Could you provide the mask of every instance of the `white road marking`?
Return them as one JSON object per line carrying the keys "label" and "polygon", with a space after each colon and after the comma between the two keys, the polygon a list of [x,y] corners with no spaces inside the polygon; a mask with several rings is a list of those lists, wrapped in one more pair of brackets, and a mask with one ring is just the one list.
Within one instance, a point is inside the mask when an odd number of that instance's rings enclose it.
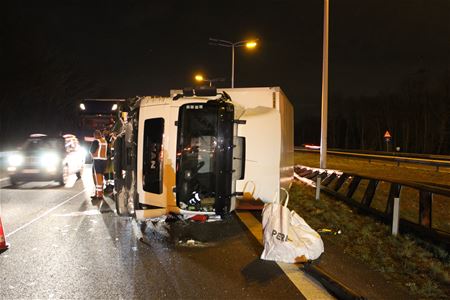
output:
{"label": "white road marking", "polygon": [[45,212],[44,213],[25,224],[13,231],[5,235],[5,237],[8,237],[27,227],[40,219],[44,217],[56,209],[65,204],[71,200],[75,198],[86,191],[86,189],[83,189],[82,191],[64,201],[50,209]]}
{"label": "white road marking", "polygon": [[[321,284],[314,279],[302,272],[296,264],[279,263],[277,262],[278,265],[297,288],[307,299],[335,299],[323,288]],[[236,212],[237,215],[259,242],[263,245],[262,227],[261,223],[249,212]]]}

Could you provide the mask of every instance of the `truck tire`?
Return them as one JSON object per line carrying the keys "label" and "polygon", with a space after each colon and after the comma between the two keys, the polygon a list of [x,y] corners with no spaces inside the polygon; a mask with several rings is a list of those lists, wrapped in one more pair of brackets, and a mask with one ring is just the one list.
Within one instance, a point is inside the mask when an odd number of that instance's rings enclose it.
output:
{"label": "truck tire", "polygon": [[129,194],[128,192],[122,184],[122,188],[115,193],[114,196],[116,211],[119,216],[131,216],[131,214],[128,208],[128,202]]}
{"label": "truck tire", "polygon": [[[134,178],[134,172],[127,171],[124,179],[116,179],[116,192],[114,196],[115,203],[116,207],[116,211],[119,216],[134,216],[136,207],[137,199],[136,187]],[[127,181],[131,182],[127,185]]]}

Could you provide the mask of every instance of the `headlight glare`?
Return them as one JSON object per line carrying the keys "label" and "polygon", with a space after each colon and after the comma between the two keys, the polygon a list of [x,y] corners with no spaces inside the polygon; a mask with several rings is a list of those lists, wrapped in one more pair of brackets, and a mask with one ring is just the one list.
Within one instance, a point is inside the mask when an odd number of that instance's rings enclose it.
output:
{"label": "headlight glare", "polygon": [[54,166],[59,162],[60,158],[56,153],[45,153],[41,155],[40,160],[41,165],[49,167],[50,166]]}
{"label": "headlight glare", "polygon": [[18,154],[14,154],[8,157],[8,162],[10,166],[16,167],[22,165],[24,161],[24,157],[22,155]]}

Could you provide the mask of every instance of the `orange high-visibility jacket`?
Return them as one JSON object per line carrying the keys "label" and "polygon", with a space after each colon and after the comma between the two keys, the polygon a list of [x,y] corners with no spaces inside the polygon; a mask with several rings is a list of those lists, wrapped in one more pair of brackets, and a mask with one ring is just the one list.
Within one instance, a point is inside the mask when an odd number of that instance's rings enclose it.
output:
{"label": "orange high-visibility jacket", "polygon": [[104,138],[96,139],[98,142],[99,145],[97,149],[93,154],[93,159],[106,160],[107,160],[107,152],[108,144]]}

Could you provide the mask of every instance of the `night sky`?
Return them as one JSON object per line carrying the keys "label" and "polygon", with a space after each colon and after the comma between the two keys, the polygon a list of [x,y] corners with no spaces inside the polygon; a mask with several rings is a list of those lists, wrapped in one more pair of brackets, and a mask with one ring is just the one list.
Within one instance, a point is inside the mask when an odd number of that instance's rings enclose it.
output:
{"label": "night sky", "polygon": [[[25,1],[15,0],[3,5],[0,32],[0,59],[2,75],[0,97],[2,107],[11,101],[21,101],[23,110],[28,110],[50,98],[57,98],[63,102],[74,102],[78,99],[90,97],[105,98],[131,97],[137,95],[168,95],[170,89],[192,86],[194,73],[201,72],[209,78],[224,77],[228,80],[217,85],[229,87],[231,68],[231,49],[208,45],[208,38],[213,37],[233,41],[259,37],[260,47],[250,52],[243,48],[237,49],[235,87],[280,86],[295,105],[297,119],[320,115],[321,86],[323,2],[318,0],[240,1]],[[450,53],[450,0],[330,0],[330,108],[333,104],[333,95],[348,97],[368,96],[399,89],[404,79],[421,70],[438,75],[449,69]]]}

